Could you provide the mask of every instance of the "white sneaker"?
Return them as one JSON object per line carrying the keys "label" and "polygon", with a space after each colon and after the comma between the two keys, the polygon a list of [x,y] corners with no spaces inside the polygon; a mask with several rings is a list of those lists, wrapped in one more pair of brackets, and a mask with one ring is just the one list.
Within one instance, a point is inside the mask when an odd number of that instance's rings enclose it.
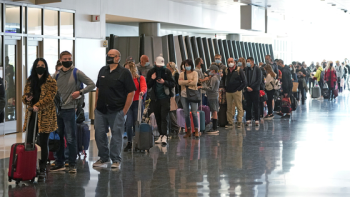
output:
{"label": "white sneaker", "polygon": [[162,144],[163,145],[167,145],[167,136],[162,136],[162,142],[161,140]]}
{"label": "white sneaker", "polygon": [[250,126],[251,124],[251,120],[247,120],[249,121],[246,121],[246,126]]}
{"label": "white sneaker", "polygon": [[161,144],[162,142],[163,135],[158,136],[160,137],[155,141],[155,144]]}
{"label": "white sneaker", "polygon": [[255,126],[259,126],[259,121],[255,121]]}

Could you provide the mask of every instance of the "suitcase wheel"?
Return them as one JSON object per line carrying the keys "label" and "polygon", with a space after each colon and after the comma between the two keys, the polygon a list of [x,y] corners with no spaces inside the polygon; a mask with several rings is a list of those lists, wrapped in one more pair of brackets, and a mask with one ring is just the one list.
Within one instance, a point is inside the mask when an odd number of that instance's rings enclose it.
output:
{"label": "suitcase wheel", "polygon": [[10,182],[12,182],[12,179],[10,178],[7,180]]}
{"label": "suitcase wheel", "polygon": [[16,180],[16,185],[19,185],[20,181],[21,180]]}
{"label": "suitcase wheel", "polygon": [[33,183],[34,183],[35,179],[35,177],[30,181]]}

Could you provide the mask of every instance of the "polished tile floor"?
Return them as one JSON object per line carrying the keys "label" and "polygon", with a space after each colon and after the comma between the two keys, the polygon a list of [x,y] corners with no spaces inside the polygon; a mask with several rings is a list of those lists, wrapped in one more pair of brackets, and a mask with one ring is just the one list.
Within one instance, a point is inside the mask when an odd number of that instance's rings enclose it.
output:
{"label": "polished tile floor", "polygon": [[350,196],[350,133],[348,124],[350,108],[349,103],[350,93],[345,92],[334,102],[308,99],[305,105],[299,107],[290,120],[277,118],[273,120],[264,122],[258,127],[248,127],[241,129],[220,129],[220,134],[216,136],[203,135],[200,140],[177,137],[170,139],[167,147],[157,146],[153,147],[149,154],[141,153],[124,153],[121,169],[117,170],[112,170],[107,166],[97,169],[92,168],[92,162],[98,159],[96,145],[92,139],[88,157],[79,159],[77,174],[59,173],[49,173],[47,183],[26,183],[18,187],[7,181],[8,159],[0,159],[0,196],[65,196],[69,197],[82,196],[118,196],[122,197],[207,196],[213,197],[226,196],[259,197],[343,197]]}

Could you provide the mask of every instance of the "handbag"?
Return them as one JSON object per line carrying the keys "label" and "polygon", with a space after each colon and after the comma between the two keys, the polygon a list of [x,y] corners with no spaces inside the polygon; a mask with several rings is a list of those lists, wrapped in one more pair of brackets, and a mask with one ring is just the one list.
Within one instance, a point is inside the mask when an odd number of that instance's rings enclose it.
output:
{"label": "handbag", "polygon": [[[187,100],[190,102],[195,103],[200,103],[201,99],[201,96],[199,91],[197,90],[193,90],[188,88],[188,86],[184,86],[186,87]],[[185,79],[186,80],[187,80],[187,76],[186,72],[184,73]]]}
{"label": "handbag", "polygon": [[292,92],[298,92],[298,88],[299,84],[298,82],[293,82],[293,85]]}

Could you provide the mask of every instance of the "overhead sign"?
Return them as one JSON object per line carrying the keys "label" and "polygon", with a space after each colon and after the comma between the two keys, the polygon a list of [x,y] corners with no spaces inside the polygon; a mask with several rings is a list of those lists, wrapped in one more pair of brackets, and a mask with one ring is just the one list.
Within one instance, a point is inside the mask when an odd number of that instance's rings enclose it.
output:
{"label": "overhead sign", "polygon": [[92,15],[92,22],[100,22],[100,15]]}

